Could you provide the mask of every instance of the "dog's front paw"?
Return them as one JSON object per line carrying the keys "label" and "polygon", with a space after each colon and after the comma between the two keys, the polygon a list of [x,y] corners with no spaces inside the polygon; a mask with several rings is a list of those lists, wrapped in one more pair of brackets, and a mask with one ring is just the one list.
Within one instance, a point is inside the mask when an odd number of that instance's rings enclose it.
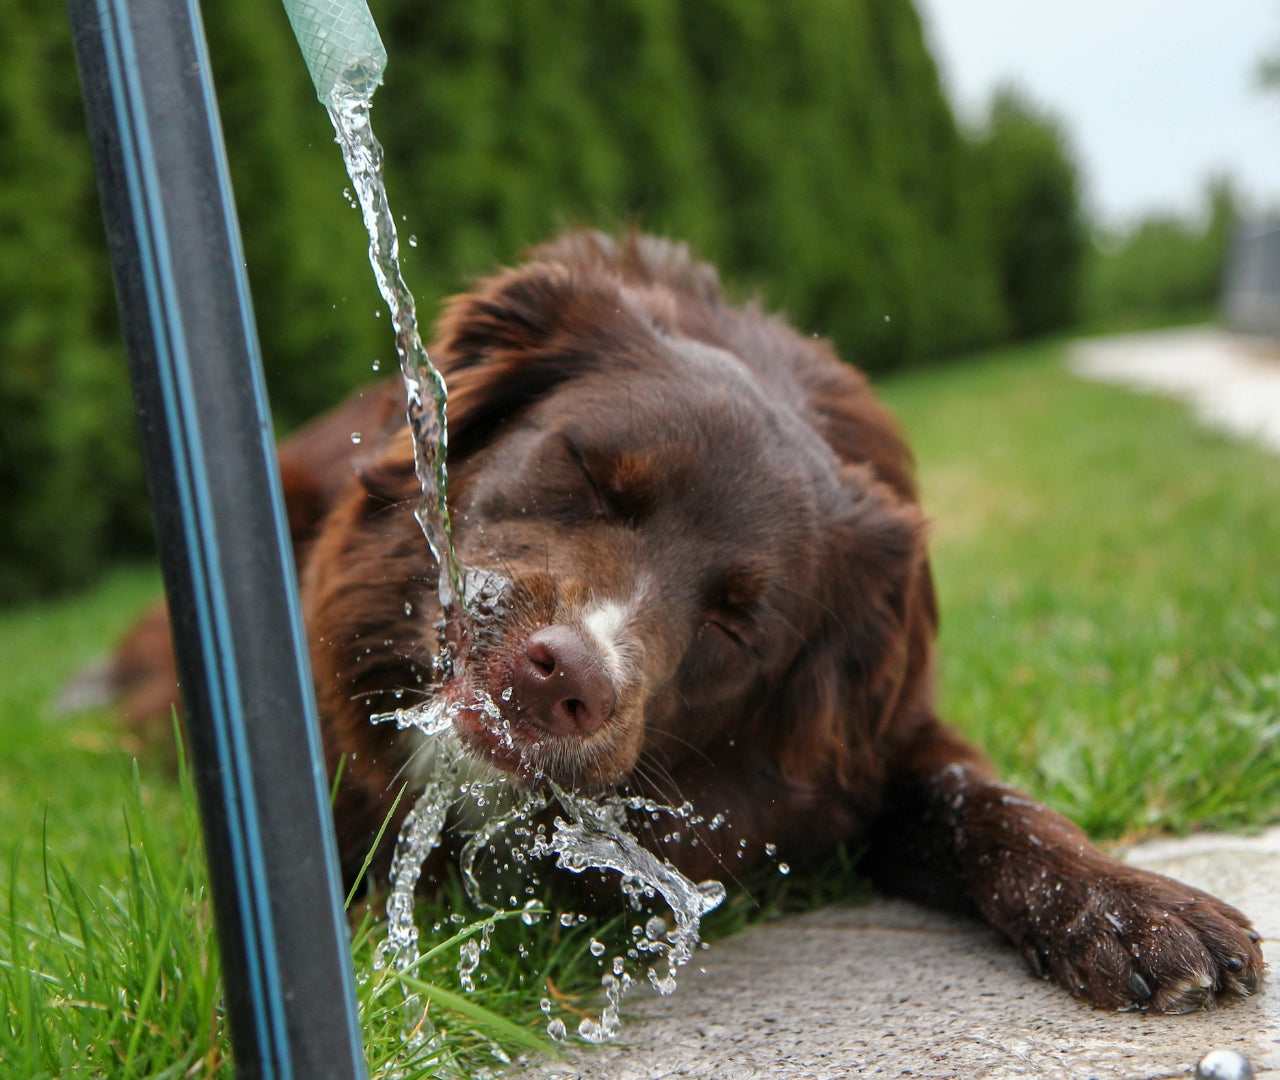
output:
{"label": "dog's front paw", "polygon": [[1157,874],[1115,864],[1091,880],[1062,881],[1031,899],[1019,938],[1023,953],[1036,974],[1052,979],[1094,1006],[1113,1009],[1152,1009],[1172,1014],[1211,1008],[1230,998],[1248,996],[1257,989],[1265,969],[1258,936],[1243,913],[1210,895]]}

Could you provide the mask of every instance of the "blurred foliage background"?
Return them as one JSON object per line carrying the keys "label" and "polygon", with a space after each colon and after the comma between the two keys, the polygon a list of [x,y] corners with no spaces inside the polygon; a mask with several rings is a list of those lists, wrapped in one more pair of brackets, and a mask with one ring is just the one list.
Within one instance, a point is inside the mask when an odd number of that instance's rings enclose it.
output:
{"label": "blurred foliage background", "polygon": [[[1081,179],[1060,123],[1011,89],[999,93],[981,130],[961,130],[945,98],[911,0],[468,0],[375,0],[374,9],[390,54],[387,84],[375,99],[374,126],[387,150],[389,191],[408,238],[406,275],[427,321],[442,298],[565,225],[642,228],[681,237],[720,268],[735,294],[757,293],[804,329],[831,337],[848,360],[876,373],[1078,326],[1151,322],[1212,304],[1232,208],[1230,187],[1215,185],[1204,221],[1153,220],[1094,244],[1081,207]],[[40,0],[0,0],[0,483],[7,525],[0,532],[0,604],[83,584],[111,563],[150,552],[150,531],[124,360],[64,6]],[[282,431],[333,403],[392,351],[338,154],[280,5],[221,0],[203,5],[273,406]]]}

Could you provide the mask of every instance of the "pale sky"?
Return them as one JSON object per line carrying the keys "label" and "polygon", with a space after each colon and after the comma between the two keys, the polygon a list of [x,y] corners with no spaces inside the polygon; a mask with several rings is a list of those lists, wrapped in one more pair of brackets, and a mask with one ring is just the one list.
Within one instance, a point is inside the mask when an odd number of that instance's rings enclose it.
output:
{"label": "pale sky", "polygon": [[1261,55],[1280,49],[1280,0],[916,0],[933,52],[956,111],[964,121],[979,121],[996,85],[1010,79],[1064,122],[1082,171],[1087,204],[1105,224],[1123,224],[1151,210],[1184,212],[1200,206],[1205,179],[1214,172],[1228,172],[1257,209],[1280,210],[1280,92],[1265,93],[1256,87],[1255,71]]}

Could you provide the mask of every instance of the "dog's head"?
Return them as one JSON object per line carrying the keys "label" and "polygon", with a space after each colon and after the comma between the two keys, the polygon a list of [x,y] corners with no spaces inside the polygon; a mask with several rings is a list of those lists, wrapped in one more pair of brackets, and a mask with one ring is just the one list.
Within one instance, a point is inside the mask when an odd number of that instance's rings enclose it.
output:
{"label": "dog's head", "polygon": [[[473,753],[519,776],[593,790],[648,771],[666,777],[686,759],[749,743],[801,782],[819,783],[853,767],[851,745],[883,724],[908,679],[920,675],[928,642],[912,644],[913,608],[930,617],[919,518],[904,484],[900,445],[854,373],[774,319],[725,305],[711,279],[675,278],[653,264],[671,249],[615,251],[593,240],[568,259],[561,253],[492,279],[448,308],[434,353],[449,381],[451,498],[457,554],[487,582],[481,616],[449,628],[457,660],[443,691],[457,703],[455,726]],[[340,509],[308,568],[308,601],[331,709],[385,709],[389,688],[415,693],[436,638],[432,561],[410,512],[417,496],[409,438],[404,432],[362,474],[363,488]],[[846,444],[888,447],[884,462],[849,460]],[[875,431],[840,434],[849,410]],[[479,696],[489,699],[499,715],[469,705]]]}

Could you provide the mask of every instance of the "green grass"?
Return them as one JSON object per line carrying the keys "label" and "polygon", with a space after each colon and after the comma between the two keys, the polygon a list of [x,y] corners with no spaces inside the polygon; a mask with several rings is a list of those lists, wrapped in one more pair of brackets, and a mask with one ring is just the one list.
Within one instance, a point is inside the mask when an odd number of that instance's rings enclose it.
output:
{"label": "green grass", "polygon": [[[106,711],[60,717],[52,705],[65,682],[91,662],[155,599],[159,585],[155,570],[122,570],[85,595],[0,614],[0,819],[6,826],[0,854],[0,1077],[126,1077],[233,1077],[194,794],[159,754],[132,759],[137,743]],[[539,1003],[549,993],[571,1031],[586,994],[599,987],[600,963],[589,951],[591,937],[607,931],[594,922],[565,928],[551,916],[532,926],[499,919],[490,930],[454,884],[442,902],[419,909],[423,957],[412,972],[373,971],[385,925],[365,914],[352,939],[366,1052],[372,1077],[466,1076],[526,1051],[554,1052]],[[471,994],[460,991],[457,970],[460,944],[477,936],[491,939]],[[407,1049],[405,998],[412,992],[423,1004],[415,1016],[441,1037],[414,1051]]]}
{"label": "green grass", "polygon": [[[1060,347],[1006,352],[894,379],[880,388],[907,427],[919,458],[943,613],[940,692],[943,712],[984,746],[1011,779],[1075,817],[1104,841],[1203,827],[1256,827],[1280,817],[1280,576],[1280,462],[1198,429],[1178,405],[1076,381],[1064,372]],[[0,1059],[14,1076],[231,1077],[193,799],[162,762],[128,757],[133,745],[104,712],[56,718],[50,705],[64,681],[107,648],[158,590],[154,571],[119,572],[86,595],[0,615],[0,819],[6,824],[0,874]],[[461,936],[484,933],[482,924],[451,922],[451,900],[420,913],[426,956],[414,985],[371,969],[381,925],[367,918],[356,930],[355,949],[366,1048],[374,1076],[466,1074],[544,1043],[539,998],[556,994],[571,1029],[576,998],[599,982],[588,938],[607,933],[596,922],[566,930],[552,917],[529,929],[516,920],[496,923],[474,994],[460,992],[456,971]],[[849,867],[838,864],[827,882],[776,878],[763,908],[734,895],[713,921],[719,934],[799,902],[833,898],[848,889]],[[402,997],[416,988],[441,1039],[406,1061]]]}
{"label": "green grass", "polygon": [[883,388],[917,449],[925,507],[933,521],[933,554],[942,607],[941,704],[944,714],[986,748],[1011,779],[1074,817],[1099,839],[1134,838],[1156,830],[1255,826],[1280,817],[1280,464],[1259,449],[1204,431],[1179,404],[1077,380],[1064,371],[1061,347],[1044,346],[902,377]]}

